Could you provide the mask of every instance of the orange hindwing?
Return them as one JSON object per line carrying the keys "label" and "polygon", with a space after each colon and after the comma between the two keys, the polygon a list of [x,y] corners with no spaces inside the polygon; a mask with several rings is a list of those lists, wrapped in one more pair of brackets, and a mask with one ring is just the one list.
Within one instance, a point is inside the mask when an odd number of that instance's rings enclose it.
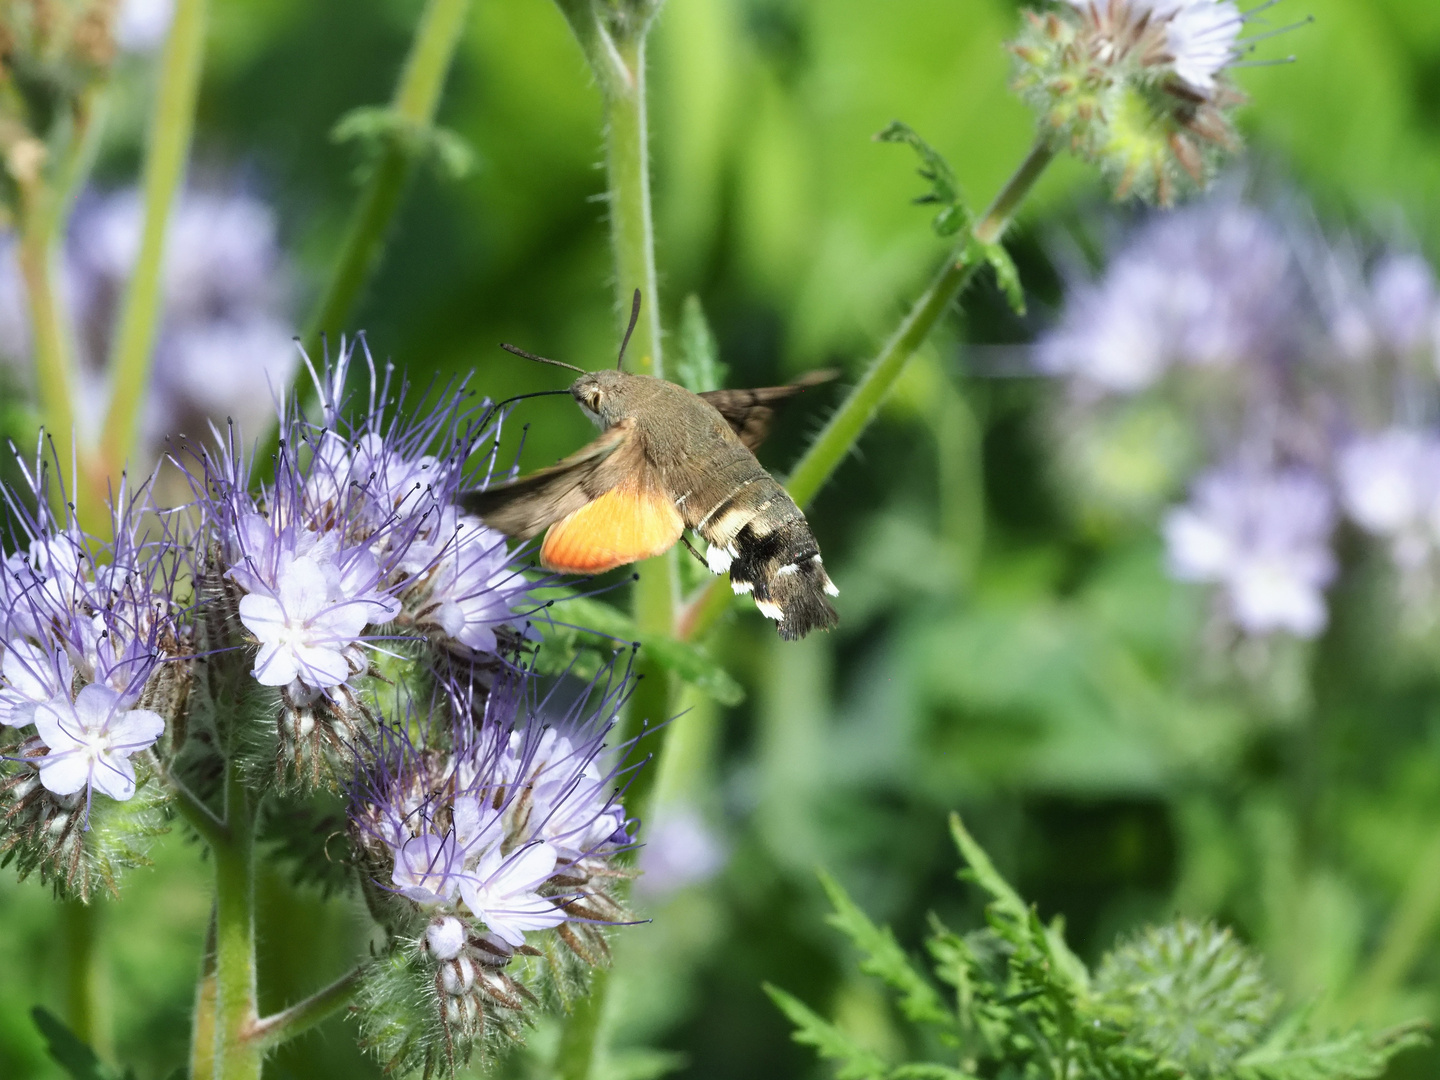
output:
{"label": "orange hindwing", "polygon": [[540,561],[545,568],[558,572],[592,575],[662,553],[674,544],[683,531],[683,519],[672,501],[659,487],[632,482],[623,482],[550,526],[541,547]]}

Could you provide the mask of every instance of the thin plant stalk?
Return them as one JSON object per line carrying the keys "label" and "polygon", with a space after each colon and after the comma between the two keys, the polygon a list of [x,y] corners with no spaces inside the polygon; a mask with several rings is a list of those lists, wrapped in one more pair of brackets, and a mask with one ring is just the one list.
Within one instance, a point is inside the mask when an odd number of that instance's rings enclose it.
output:
{"label": "thin plant stalk", "polygon": [[[801,458],[787,480],[787,489],[800,507],[807,506],[853,448],[913,356],[949,308],[965,290],[983,264],[972,241],[987,244],[1000,242],[1024,199],[1056,154],[1054,148],[1043,138],[1039,140],[973,228],[967,232],[845,400]],[[728,607],[730,598],[723,579],[711,583],[686,606],[679,619],[680,636],[691,639],[703,636]]]}
{"label": "thin plant stalk", "polygon": [[[636,289],[642,296],[640,315],[627,355],[633,371],[664,378],[664,365],[651,198],[645,63],[649,15],[636,14],[629,20],[602,21],[598,6],[586,0],[560,0],[560,5],[590,63],[605,98],[607,197],[615,275],[617,315],[626,322]],[[555,1061],[558,1080],[589,1080],[604,1040],[609,976],[599,972],[588,995],[568,1020]],[[667,670],[648,659],[642,652],[637,661],[638,683],[631,699],[622,739],[654,731],[637,745],[638,752],[658,755],[675,698],[675,680]],[[673,636],[679,571],[674,551],[640,564],[633,592],[633,617],[640,632]],[[626,796],[627,813],[645,816],[655,769],[639,769]]]}
{"label": "thin plant stalk", "polygon": [[234,758],[226,765],[225,792],[225,818],[229,834],[227,841],[212,844],[216,889],[216,1024],[215,1080],[260,1080],[264,1048],[249,1036],[258,1019],[254,911],[254,809]]}
{"label": "thin plant stalk", "polygon": [[[394,129],[373,165],[356,202],[318,302],[302,333],[301,343],[309,356],[320,354],[324,335],[340,335],[381,262],[393,223],[413,175],[418,156],[432,125],[471,6],[470,0],[429,0],[420,19],[391,101]],[[267,460],[277,449],[278,430],[272,427],[262,444],[258,460]],[[294,393],[308,394],[311,386],[302,373],[294,385]]]}
{"label": "thin plant stalk", "polygon": [[65,900],[60,904],[66,976],[66,1018],[72,1032],[102,1055],[108,1054],[110,1042],[103,1018],[103,967],[100,932],[104,911],[98,902],[87,903],[79,900]]}
{"label": "thin plant stalk", "polygon": [[216,976],[216,916],[213,908],[207,930],[200,975],[196,989],[192,1026],[189,1080],[214,1080],[216,1060],[217,981]]}
{"label": "thin plant stalk", "polygon": [[203,68],[208,0],[177,0],[174,16],[161,59],[160,76],[152,111],[142,184],[144,221],[139,251],[124,294],[110,365],[110,401],[100,442],[100,452],[93,465],[98,485],[114,480],[135,452],[141,413],[148,394],[155,343],[162,315],[164,251],[171,209],[184,182]]}

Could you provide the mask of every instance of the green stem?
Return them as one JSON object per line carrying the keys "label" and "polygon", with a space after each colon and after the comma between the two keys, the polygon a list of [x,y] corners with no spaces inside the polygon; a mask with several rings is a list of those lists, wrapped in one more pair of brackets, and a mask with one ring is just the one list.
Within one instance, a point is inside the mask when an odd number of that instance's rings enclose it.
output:
{"label": "green stem", "polygon": [[216,914],[213,907],[208,926],[200,976],[197,986],[193,1020],[189,1080],[214,1080],[216,1060],[216,1021],[217,1001],[216,954]]}
{"label": "green stem", "polygon": [[[787,482],[788,491],[801,507],[808,505],[857,442],[912,357],[941,318],[969,284],[982,264],[972,254],[972,240],[986,245],[1000,241],[1023,200],[1053,158],[1056,152],[1044,138],[1039,140],[975,226],[966,235],[881,350],[852,391],[796,465]],[[678,620],[687,637],[703,636],[728,606],[728,589],[723,579],[717,579],[690,601]]]}
{"label": "green stem", "polygon": [[970,282],[982,264],[971,256],[971,238],[985,245],[1000,241],[1020,204],[1055,155],[1048,141],[1039,141],[973,229],[935,277],[843,403],[799,461],[787,481],[787,489],[801,507],[809,503],[847,455],[869,423],[908,362],[944,314]]}
{"label": "green stem", "polygon": [[596,1058],[603,1044],[604,1022],[611,973],[609,969],[601,968],[593,972],[589,994],[575,1004],[574,1010],[566,1020],[556,1055],[554,1071],[555,1080],[587,1080],[595,1071]]}
{"label": "green stem", "polygon": [[272,1047],[293,1038],[319,1024],[350,1003],[358,992],[364,968],[358,967],[330,985],[302,1001],[280,1012],[258,1020],[251,1028],[248,1037],[253,1043],[265,1048]]}
{"label": "green stem", "polygon": [[196,795],[186,786],[172,776],[168,779],[175,799],[176,809],[196,830],[206,842],[213,846],[226,843],[231,839],[231,833],[227,825]]}
{"label": "green stem", "polygon": [[77,471],[75,467],[76,434],[73,410],[75,376],[67,321],[56,286],[55,239],[36,221],[23,231],[18,254],[21,273],[25,283],[32,337],[37,391],[43,426],[52,439],[57,465],[69,499],[82,505],[71,485]]}
{"label": "green stem", "polygon": [[99,927],[104,914],[98,902],[87,903],[77,900],[64,900],[61,905],[66,981],[67,1022],[74,1033],[103,1057],[109,1054],[108,1037],[103,1029],[101,993],[102,973]]}
{"label": "green stem", "polygon": [[[303,335],[304,347],[312,354],[319,352],[322,332],[337,335],[345,329],[347,320],[380,261],[394,216],[413,172],[419,139],[397,137],[389,139],[361,194],[323,295]],[[469,9],[471,0],[428,0],[390,105],[401,132],[422,133],[431,127]]]}
{"label": "green stem", "polygon": [[[320,354],[323,336],[342,334],[357,303],[382,260],[391,227],[413,173],[418,147],[425,145],[421,135],[430,130],[470,7],[470,0],[429,0],[420,19],[390,105],[396,122],[397,134],[386,142],[356,202],[321,297],[302,334],[302,346],[311,357]],[[256,460],[266,461],[277,452],[279,432],[273,426],[261,443]],[[299,372],[293,391],[309,405],[313,394],[306,371]]]}
{"label": "green stem", "polygon": [[[640,373],[664,378],[664,368],[650,188],[646,86],[646,39],[654,6],[642,4],[628,13],[610,12],[602,21],[601,6],[590,0],[558,0],[560,5],[589,61],[605,98],[608,207],[615,273],[616,306],[623,330],[637,288],[643,302],[629,349],[630,367]],[[567,1023],[556,1059],[556,1076],[562,1080],[589,1080],[602,1046],[609,977],[602,971]],[[632,696],[622,739],[644,734],[636,752],[658,756],[667,730],[662,724],[671,715],[677,685],[670,673],[642,653],[637,660],[638,683]],[[674,551],[640,564],[633,593],[633,616],[641,633],[672,636],[676,625],[677,565]],[[654,766],[639,770],[626,796],[627,812],[639,816],[646,815],[655,774]]]}
{"label": "green stem", "polygon": [[249,1037],[258,1020],[255,954],[253,810],[237,766],[233,760],[226,765],[225,792],[226,821],[230,835],[227,841],[212,846],[216,885],[216,1080],[260,1080],[263,1046]]}
{"label": "green stem", "polygon": [[111,360],[111,401],[102,434],[97,468],[112,480],[135,453],[141,410],[147,396],[155,341],[161,316],[165,241],[171,207],[184,180],[203,68],[207,0],[177,0],[173,21],[165,44],[149,130],[149,142],[143,175],[144,223],[139,252],[126,288]]}

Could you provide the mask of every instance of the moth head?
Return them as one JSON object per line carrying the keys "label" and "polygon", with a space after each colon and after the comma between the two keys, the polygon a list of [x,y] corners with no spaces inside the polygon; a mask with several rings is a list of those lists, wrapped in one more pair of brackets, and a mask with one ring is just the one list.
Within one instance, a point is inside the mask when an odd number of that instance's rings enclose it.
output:
{"label": "moth head", "polygon": [[601,370],[584,374],[573,383],[570,389],[571,394],[583,410],[595,421],[606,429],[625,417],[623,384],[627,377],[624,373],[611,370]]}

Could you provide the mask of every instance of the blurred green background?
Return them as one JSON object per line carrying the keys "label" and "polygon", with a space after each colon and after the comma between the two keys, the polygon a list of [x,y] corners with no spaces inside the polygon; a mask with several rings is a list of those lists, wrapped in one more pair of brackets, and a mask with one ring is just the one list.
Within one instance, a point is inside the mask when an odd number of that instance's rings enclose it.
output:
{"label": "blurred green background", "polygon": [[[792,1077],[819,1073],[759,988],[767,979],[832,1012],[883,1050],[905,1038],[879,991],[855,975],[842,940],[824,926],[814,867],[824,865],[913,948],[929,911],[974,918],[975,900],[956,880],[943,814],[958,808],[1010,878],[1092,958],[1122,929],[1179,912],[1225,919],[1260,949],[1278,983],[1336,1023],[1440,1016],[1440,657],[1396,651],[1362,589],[1336,591],[1333,627],[1318,644],[1272,657],[1278,675],[1268,695],[1196,675],[1202,597],[1164,578],[1156,531],[1144,523],[1095,529],[1062,496],[1038,417],[1050,390],[1040,379],[965,376],[967,347],[1023,344],[1047,323],[1060,299],[1047,241],[1057,224],[1106,211],[1091,175],[1067,161],[1048,174],[1016,233],[1014,250],[1034,302],[1027,320],[1013,317],[988,281],[915,363],[877,423],[816,502],[811,518],[841,592],[839,632],[787,645],[747,606],[720,629],[714,648],[749,692],[733,709],[697,701],[681,719],[688,754],[663,781],[661,813],[688,803],[715,829],[729,861],[713,881],[642,903],[653,923],[621,932],[612,1076]],[[1017,4],[999,0],[669,0],[653,39],[651,85],[661,305],[672,336],[686,295],[701,298],[735,385],[766,384],[819,365],[856,373],[940,259],[908,151],[870,140],[891,118],[905,119],[945,153],[975,200],[988,198],[1028,148],[1033,120],[1005,88]],[[460,182],[421,174],[402,212],[384,265],[353,325],[415,378],[475,371],[491,397],[563,385],[563,377],[500,353],[500,339],[592,367],[615,353],[597,95],[561,16],[547,0],[477,0],[439,118],[474,146],[480,167]],[[216,0],[193,167],[234,176],[277,208],[284,243],[314,293],[353,201],[356,154],[328,137],[341,114],[388,98],[420,0]],[[1440,254],[1440,6],[1432,0],[1288,0],[1274,18],[1316,17],[1261,53],[1299,62],[1239,73],[1253,103],[1242,121],[1268,174],[1291,177],[1330,220],[1365,220],[1399,210],[1426,250]],[[113,1057],[156,1079],[182,1065],[210,890],[199,847],[175,830],[102,917]],[[38,883],[0,880],[0,1077],[56,1077],[27,1015],[34,1003],[64,1009],[63,915]],[[282,867],[262,882],[262,1007],[275,1008],[341,971],[364,945],[365,921],[347,900],[290,885]],[[266,1067],[272,1078],[378,1075],[340,1019],[289,1047]],[[562,398],[522,404],[528,465],[552,460],[588,438],[589,424]],[[131,183],[141,147],[144,78],[118,110],[97,174],[105,184]],[[827,389],[791,408],[761,460],[783,472],[840,392]],[[553,1030],[543,1026],[509,1071],[539,1075]],[[1433,1076],[1440,1054],[1410,1053],[1392,1074]]]}

